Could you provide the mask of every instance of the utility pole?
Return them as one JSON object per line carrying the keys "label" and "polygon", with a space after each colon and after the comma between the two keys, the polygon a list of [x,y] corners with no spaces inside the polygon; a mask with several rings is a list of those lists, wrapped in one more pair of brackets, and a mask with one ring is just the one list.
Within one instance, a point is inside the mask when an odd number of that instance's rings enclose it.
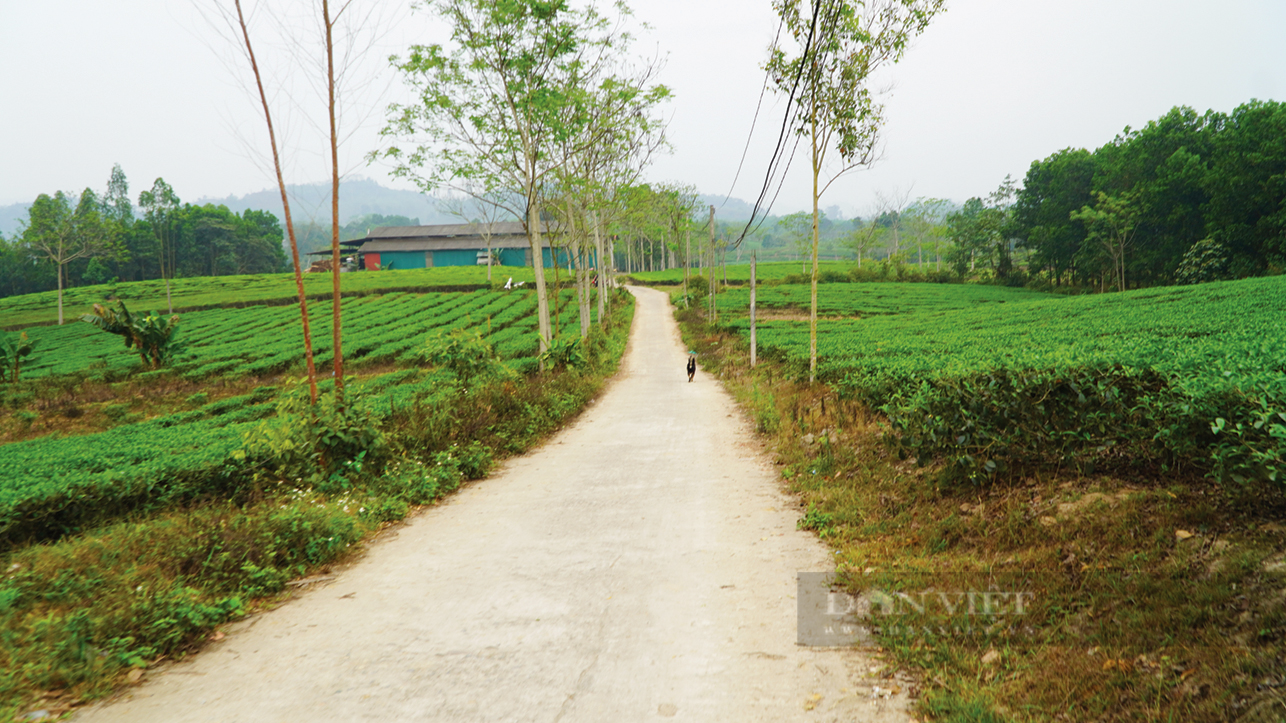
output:
{"label": "utility pole", "polygon": [[688,227],[686,230],[686,237],[684,259],[684,294],[685,308],[689,308],[689,288],[688,286],[690,271],[691,236],[690,216],[685,223]]}
{"label": "utility pole", "polygon": [[716,210],[714,205],[710,205],[709,210],[710,214],[709,219],[709,232],[710,276],[709,280],[710,298],[710,312],[708,316],[709,320],[712,324],[717,322],[717,307],[715,294],[717,287],[717,281],[715,277],[716,261],[714,243],[715,245],[715,216]]}

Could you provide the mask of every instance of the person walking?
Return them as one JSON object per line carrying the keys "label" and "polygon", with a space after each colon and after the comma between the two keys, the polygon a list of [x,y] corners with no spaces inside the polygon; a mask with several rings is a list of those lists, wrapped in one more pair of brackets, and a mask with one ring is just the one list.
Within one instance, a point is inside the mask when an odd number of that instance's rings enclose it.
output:
{"label": "person walking", "polygon": [[686,368],[688,377],[689,384],[693,381],[697,366],[696,363],[696,355],[690,351]]}

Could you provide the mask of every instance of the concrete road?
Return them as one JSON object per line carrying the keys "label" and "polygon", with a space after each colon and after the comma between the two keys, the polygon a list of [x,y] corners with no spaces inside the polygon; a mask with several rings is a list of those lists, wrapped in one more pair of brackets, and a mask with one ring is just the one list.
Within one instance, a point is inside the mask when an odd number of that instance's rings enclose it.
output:
{"label": "concrete road", "polygon": [[798,503],[786,494],[747,424],[719,383],[702,372],[689,384],[684,371],[685,353],[665,294],[632,288],[639,304],[623,370],[598,402],[548,443],[410,520],[344,572],[273,612],[252,617],[194,658],[153,674],[113,702],[80,712],[81,723],[235,721],[593,721],[906,721],[905,700],[871,697],[890,682],[867,677],[875,662],[854,651],[796,646],[795,572],[831,570],[826,549],[809,533],[795,531]]}

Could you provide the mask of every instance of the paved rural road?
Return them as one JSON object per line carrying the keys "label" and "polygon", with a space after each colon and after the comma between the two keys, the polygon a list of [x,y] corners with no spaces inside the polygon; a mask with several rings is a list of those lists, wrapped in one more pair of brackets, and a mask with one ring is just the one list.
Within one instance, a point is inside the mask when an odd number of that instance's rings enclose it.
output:
{"label": "paved rural road", "polygon": [[154,674],[113,702],[81,711],[77,722],[469,721],[907,721],[903,700],[873,700],[874,687],[891,684],[868,676],[872,661],[857,652],[796,646],[795,572],[829,570],[828,553],[810,533],[796,532],[797,504],[785,495],[745,421],[718,382],[702,373],[689,385],[683,370],[685,355],[664,293],[634,288],[639,303],[627,361],[605,395],[573,424],[541,447],[414,518],[374,546],[360,562],[273,612],[249,618],[200,655]]}

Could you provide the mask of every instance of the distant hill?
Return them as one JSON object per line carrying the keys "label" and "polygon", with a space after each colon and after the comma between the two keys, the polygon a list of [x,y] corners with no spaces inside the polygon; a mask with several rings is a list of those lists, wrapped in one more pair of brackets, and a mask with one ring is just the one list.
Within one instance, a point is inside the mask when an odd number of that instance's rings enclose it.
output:
{"label": "distant hill", "polygon": [[[438,200],[415,191],[391,189],[365,178],[342,182],[340,193],[340,209],[341,223],[346,223],[355,218],[372,214],[418,218],[424,224],[458,223],[459,219],[447,212]],[[302,226],[310,221],[329,222],[329,183],[288,185],[293,216]],[[232,195],[222,198],[203,197],[195,200],[186,198],[181,200],[199,205],[209,204],[222,205],[237,213],[250,209],[271,211],[279,220],[284,218],[277,188],[270,188],[240,196]],[[0,232],[9,237],[17,232],[22,222],[27,220],[30,203],[18,203],[0,207]]]}
{"label": "distant hill", "polygon": [[[356,218],[372,214],[417,218],[424,225],[458,223],[460,219],[450,214],[440,200],[415,191],[387,188],[370,179],[358,178],[341,183],[340,214],[342,225]],[[329,183],[288,185],[293,218],[302,226],[310,222],[329,223]],[[274,187],[240,196],[232,195],[222,198],[206,197],[182,200],[201,205],[207,204],[222,205],[237,213],[250,209],[271,211],[279,220],[283,218],[279,191]],[[716,215],[719,221],[744,221],[750,218],[752,205],[738,198],[725,198],[719,195],[704,194],[699,196],[700,208],[716,207]],[[0,207],[0,233],[12,236],[26,218],[30,202]]]}
{"label": "distant hill", "polygon": [[704,213],[699,212],[698,216],[702,216],[708,213],[708,208],[711,204],[716,207],[716,219],[720,221],[747,221],[751,216],[753,205],[738,198],[726,198],[721,195],[700,194],[699,198],[700,208],[705,209]]}
{"label": "distant hill", "polygon": [[[419,218],[422,224],[458,223],[459,219],[448,213],[438,200],[416,191],[389,189],[370,179],[360,178],[342,182],[340,190],[340,223],[345,223],[354,218],[371,214]],[[328,221],[330,214],[330,185],[326,183],[291,185],[287,187],[290,195],[292,215],[297,222],[303,224],[311,220]],[[279,192],[275,187],[241,196],[229,196],[225,198],[201,198],[193,203],[223,205],[238,213],[247,209],[268,210],[281,219],[283,215]]]}
{"label": "distant hill", "polygon": [[6,206],[0,206],[0,234],[4,234],[6,237],[11,236],[17,232],[23,222],[27,221],[30,203],[19,203]]}

